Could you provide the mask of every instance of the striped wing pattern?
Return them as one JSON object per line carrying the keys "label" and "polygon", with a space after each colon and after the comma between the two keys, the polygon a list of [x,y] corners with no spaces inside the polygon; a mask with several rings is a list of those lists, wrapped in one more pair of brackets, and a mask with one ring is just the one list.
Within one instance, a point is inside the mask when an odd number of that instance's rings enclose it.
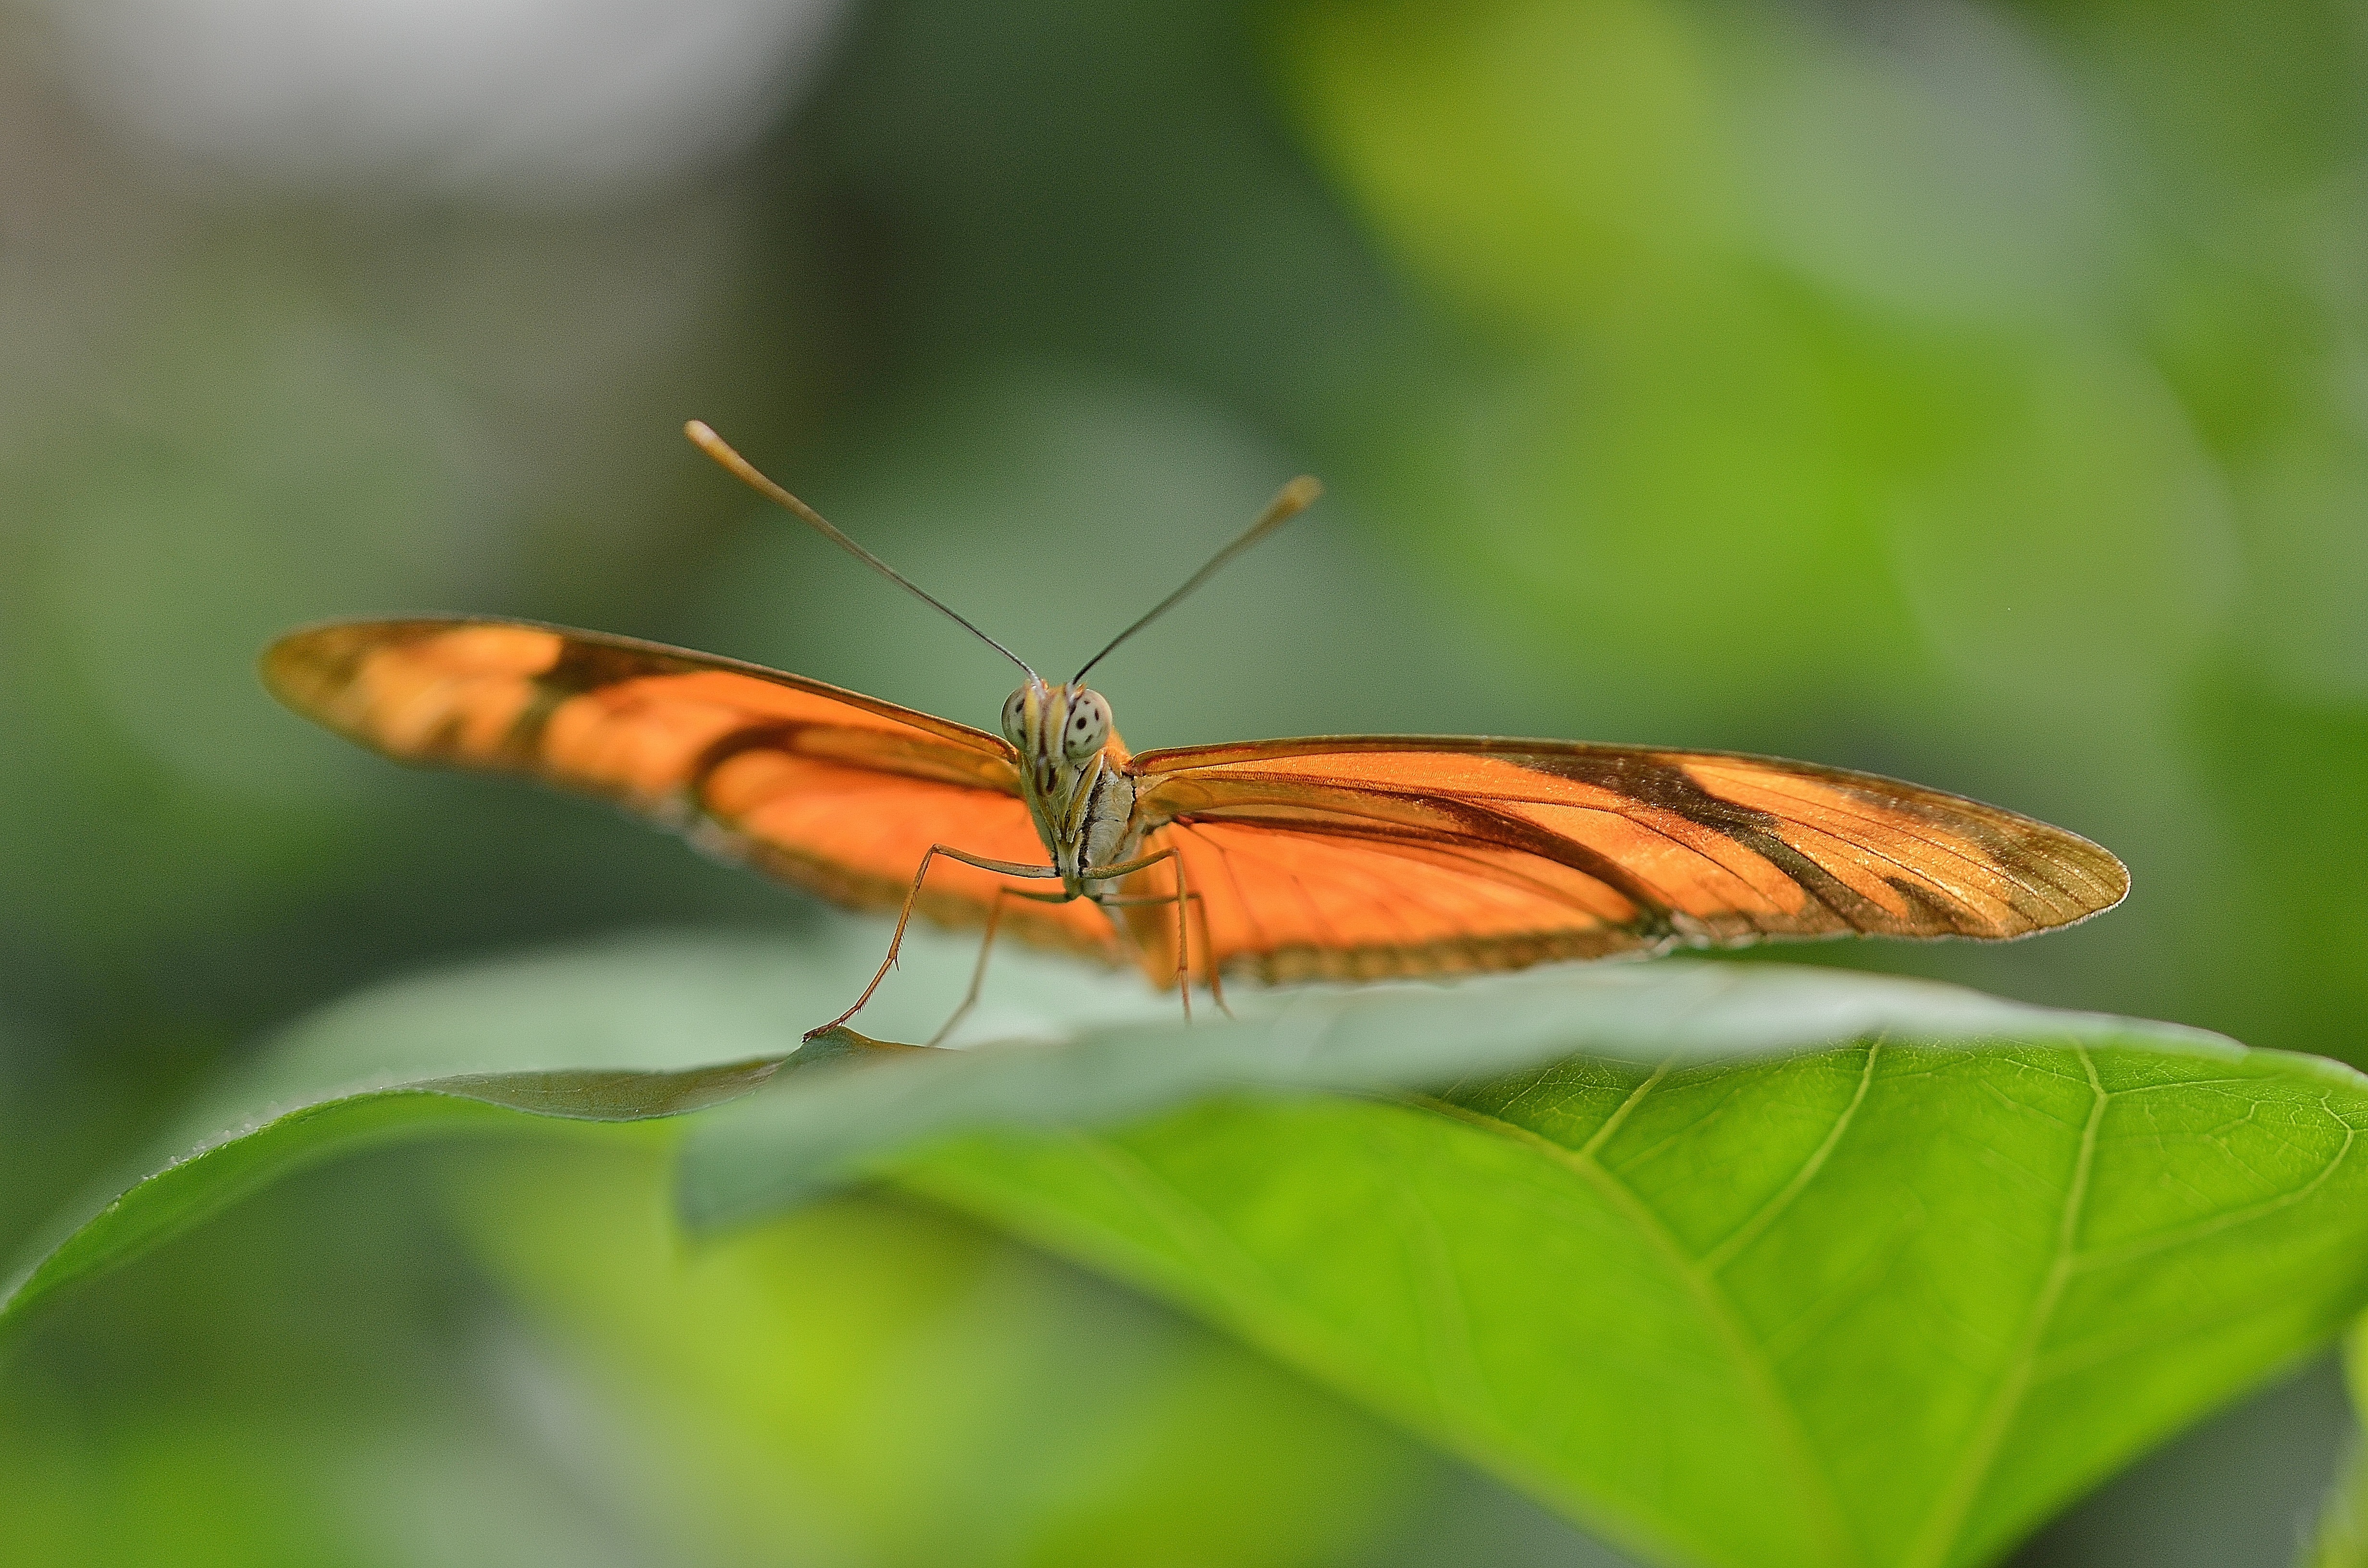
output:
{"label": "striped wing pattern", "polygon": [[[1177,849],[1208,920],[1191,935],[1225,969],[1271,980],[1432,975],[1519,968],[1543,960],[1841,933],[2003,939],[2075,922],[2113,905],[2128,890],[2127,870],[2107,851],[2079,836],[1995,807],[1872,775],[1750,756],[1569,744],[1454,738],[1336,737],[1147,753],[1134,757],[1139,812],[1160,824],[1151,842]],[[1138,939],[1172,954],[1172,920],[1156,910],[1133,915]]]}
{"label": "striped wing pattern", "polygon": [[[1130,759],[1145,849],[1174,847],[1194,893],[1193,966],[1274,981],[1453,974],[1665,948],[1850,933],[2003,939],[2075,922],[2115,904],[2129,887],[2122,863],[2089,840],[1998,808],[1872,775],[1744,755],[1494,739],[1336,736],[1150,752]],[[987,733],[764,667],[625,638],[513,621],[443,618],[339,623],[291,633],[265,654],[265,681],[287,705],[396,760],[519,774],[608,799],[844,906],[895,909],[928,846],[942,842],[992,858],[1042,865],[1046,854],[1019,790],[1016,752]],[[1173,978],[1173,911],[1137,906],[1127,915],[1138,951],[1127,953],[1099,909],[1007,902],[1006,926],[1029,940]],[[940,858],[917,907],[943,924],[977,925],[999,884],[1043,889]],[[1172,892],[1172,870],[1163,865],[1131,879],[1130,893]]]}
{"label": "striped wing pattern", "polygon": [[[1016,755],[1005,741],[983,732],[771,669],[634,640],[513,621],[430,619],[331,624],[297,632],[274,644],[262,662],[266,684],[288,706],[395,760],[515,773],[609,800],[687,834],[698,844],[853,908],[896,909],[928,846],[941,841],[989,858],[1042,865],[1045,854],[1017,787]],[[1007,903],[1006,924],[1032,941],[1113,961],[1124,960],[1108,918],[1091,905]],[[921,910],[944,924],[978,925],[1001,877],[942,858],[932,867]]]}

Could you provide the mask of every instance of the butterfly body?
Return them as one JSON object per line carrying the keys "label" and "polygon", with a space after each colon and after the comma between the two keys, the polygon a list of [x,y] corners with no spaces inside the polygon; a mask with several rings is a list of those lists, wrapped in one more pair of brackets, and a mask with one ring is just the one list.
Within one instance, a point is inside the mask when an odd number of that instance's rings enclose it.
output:
{"label": "butterfly body", "polygon": [[1109,702],[1099,693],[1080,686],[1056,686],[1033,678],[1006,700],[1002,720],[1003,734],[1019,755],[1021,794],[1053,868],[1070,896],[1096,898],[1116,892],[1118,879],[1092,875],[1097,869],[1117,866],[1139,858],[1144,831],[1135,822],[1135,787],[1129,768],[1131,756],[1113,726]]}

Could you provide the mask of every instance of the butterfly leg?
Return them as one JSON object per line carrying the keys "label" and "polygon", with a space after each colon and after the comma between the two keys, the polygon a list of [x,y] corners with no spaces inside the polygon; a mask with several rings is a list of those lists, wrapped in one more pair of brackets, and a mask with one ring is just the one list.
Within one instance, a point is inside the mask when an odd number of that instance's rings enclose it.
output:
{"label": "butterfly leg", "polygon": [[[935,844],[924,854],[902,908],[884,960],[854,1005],[830,1022],[808,1031],[804,1038],[809,1040],[845,1024],[864,1007],[896,961],[901,943],[929,868],[937,857],[943,856],[999,875],[1036,879],[1057,879],[1060,874],[1055,868],[1002,861],[978,857],[946,845]],[[1067,902],[1064,894],[1049,902]]]}
{"label": "butterfly leg", "polygon": [[1138,907],[1169,904],[1176,906],[1178,961],[1177,977],[1185,1021],[1190,1023],[1191,980],[1188,906],[1199,905],[1212,995],[1228,1017],[1233,1016],[1224,998],[1212,946],[1209,940],[1205,902],[1187,886],[1184,863],[1178,852],[1171,846],[1120,866],[1106,869],[1100,875],[1129,875],[1165,861],[1172,863],[1176,892],[1172,893],[1105,896],[1099,901],[1110,908]]}
{"label": "butterfly leg", "polygon": [[1190,904],[1199,913],[1202,933],[1203,957],[1208,971],[1208,982],[1214,1002],[1230,1020],[1235,1017],[1223,992],[1222,967],[1218,961],[1211,933],[1206,901],[1199,892],[1191,892],[1187,896]]}
{"label": "butterfly leg", "polygon": [[[1206,903],[1202,895],[1198,891],[1186,892],[1182,897],[1200,915],[1204,953],[1209,969],[1208,983],[1214,1001],[1229,1019],[1235,1017],[1224,994],[1221,970],[1214,960],[1214,948],[1210,937]],[[1119,908],[1168,904],[1177,901],[1165,894],[1133,897],[1121,895],[1103,900],[1104,906]],[[1185,974],[1189,975],[1189,966],[1183,966]],[[1040,896],[1016,893],[1012,896]]]}
{"label": "butterfly leg", "polygon": [[991,903],[979,952],[965,996],[928,1041],[928,1046],[934,1047],[950,1035],[975,1004],[981,990],[993,942],[996,937],[1005,898],[1019,898],[1039,903],[1068,903],[1073,895],[1066,893],[1036,893],[999,886]]}

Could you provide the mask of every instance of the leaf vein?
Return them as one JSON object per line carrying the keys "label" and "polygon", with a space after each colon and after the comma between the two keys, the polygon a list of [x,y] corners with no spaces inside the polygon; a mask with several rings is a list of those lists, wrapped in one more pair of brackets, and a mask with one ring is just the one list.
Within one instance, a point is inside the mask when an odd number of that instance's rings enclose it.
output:
{"label": "leaf vein", "polygon": [[1666,1222],[1639,1194],[1601,1164],[1593,1153],[1620,1119],[1668,1068],[1666,1062],[1584,1146],[1575,1150],[1525,1128],[1463,1106],[1439,1101],[1427,1101],[1441,1112],[1512,1139],[1572,1169],[1624,1214],[1692,1293],[1741,1377],[1744,1392],[1768,1427],[1807,1507],[1827,1563],[1857,1564],[1866,1562],[1859,1542],[1850,1532],[1833,1481],[1821,1466],[1793,1407],[1784,1399],[1772,1365],[1720,1283],[1690,1256]]}
{"label": "leaf vein", "polygon": [[1853,1094],[1839,1114],[1827,1133],[1792,1178],[1725,1239],[1702,1256],[1698,1267],[1713,1276],[1775,1222],[1816,1176],[1850,1127],[1868,1095],[1884,1038],[1879,1035],[1867,1042],[1862,1070]]}

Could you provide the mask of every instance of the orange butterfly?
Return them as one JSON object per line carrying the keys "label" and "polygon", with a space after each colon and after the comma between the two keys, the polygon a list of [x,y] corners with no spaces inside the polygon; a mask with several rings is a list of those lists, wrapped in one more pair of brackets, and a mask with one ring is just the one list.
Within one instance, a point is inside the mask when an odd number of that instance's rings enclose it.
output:
{"label": "orange butterfly", "polygon": [[[2123,863],[2091,841],[2007,811],[1874,775],[1746,755],[1491,738],[1322,737],[1130,753],[1113,729],[1109,701],[1080,683],[1094,664],[1319,494],[1314,480],[1293,480],[1250,528],[1059,687],[880,562],[694,422],[689,434],[719,462],[1013,660],[1027,676],[1003,708],[1000,736],[791,674],[631,639],[512,620],[441,618],[324,624],[283,637],[263,657],[266,684],[288,706],[396,760],[518,772],[618,801],[837,904],[902,911],[881,971],[835,1027],[859,1012],[886,974],[914,910],[947,924],[1013,925],[1027,940],[1122,964],[1131,954],[1155,983],[1219,987],[1227,970],[1269,981],[1447,975],[1640,950],[1847,933],[2004,939],[2073,923],[2118,903],[2129,886]],[[983,945],[969,994],[939,1038],[974,1001],[988,949]]]}

